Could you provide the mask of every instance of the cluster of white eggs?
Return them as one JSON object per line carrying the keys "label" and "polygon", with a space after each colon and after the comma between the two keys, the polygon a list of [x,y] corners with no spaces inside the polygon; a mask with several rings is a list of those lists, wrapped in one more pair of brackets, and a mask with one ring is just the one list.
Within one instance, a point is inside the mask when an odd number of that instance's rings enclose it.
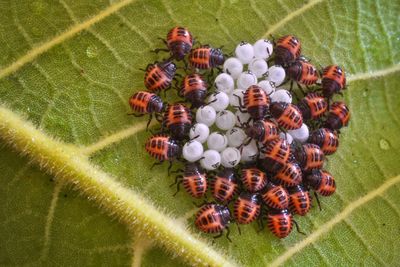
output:
{"label": "cluster of white eggs", "polygon": [[[259,85],[271,99],[271,102],[281,102],[292,103],[292,96],[289,91],[277,88],[285,81],[285,71],[283,67],[275,65],[269,67],[267,62],[273,51],[273,44],[268,40],[262,39],[252,44],[245,42],[238,44],[235,50],[235,57],[228,58],[223,65],[223,72],[217,76],[214,83],[215,92],[206,99],[208,104],[199,108],[196,113],[196,122],[190,130],[190,140],[183,147],[182,154],[187,161],[192,162],[200,160],[200,164],[207,170],[215,170],[221,165],[228,168],[234,167],[241,162],[248,162],[255,161],[259,155],[259,144],[254,140],[250,140],[243,129],[243,125],[251,122],[250,116],[243,107],[243,99],[245,91],[252,85]],[[303,143],[308,139],[309,133],[308,128],[304,123],[301,128],[287,133],[281,133],[281,137],[292,143],[293,139]],[[211,132],[215,127],[219,130]],[[207,147],[205,151],[203,144]]]}

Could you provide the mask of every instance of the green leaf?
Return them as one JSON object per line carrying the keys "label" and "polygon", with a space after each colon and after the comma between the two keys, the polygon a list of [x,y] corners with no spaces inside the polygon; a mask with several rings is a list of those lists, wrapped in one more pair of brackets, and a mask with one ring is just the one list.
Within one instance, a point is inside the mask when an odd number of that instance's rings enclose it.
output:
{"label": "green leaf", "polygon": [[[398,223],[400,215],[400,165],[398,159],[400,151],[400,103],[399,80],[400,62],[400,4],[396,1],[238,1],[90,1],[37,1],[0,1],[0,48],[0,137],[2,145],[0,149],[0,222],[0,265],[93,265],[174,266],[188,264],[257,266],[271,264],[308,265],[396,265],[400,259],[397,249],[400,245]],[[233,244],[222,238],[211,245],[211,236],[200,234],[193,226],[194,207],[190,198],[182,192],[173,198],[174,189],[168,187],[174,178],[166,176],[166,166],[149,170],[153,161],[143,152],[143,142],[149,135],[144,129],[146,119],[134,119],[126,115],[129,110],[127,100],[132,93],[143,88],[143,73],[138,70],[157,58],[150,50],[164,45],[156,38],[164,36],[170,27],[184,25],[190,28],[200,42],[224,47],[224,51],[231,51],[240,40],[254,41],[262,37],[292,33],[301,38],[304,53],[316,64],[326,65],[333,62],[345,66],[349,79],[349,88],[344,94],[352,113],[351,125],[342,131],[339,152],[330,157],[326,168],[336,177],[338,189],[334,196],[321,199],[323,212],[314,207],[308,216],[296,219],[306,236],[293,232],[287,239],[279,240],[266,231],[258,234],[256,225],[241,226],[242,235],[238,234],[235,226],[231,227]]]}

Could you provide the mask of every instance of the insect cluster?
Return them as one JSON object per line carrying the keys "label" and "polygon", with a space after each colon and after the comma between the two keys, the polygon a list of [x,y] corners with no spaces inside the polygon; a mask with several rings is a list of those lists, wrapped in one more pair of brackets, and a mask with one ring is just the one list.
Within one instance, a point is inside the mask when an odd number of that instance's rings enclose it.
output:
{"label": "insect cluster", "polygon": [[[185,165],[183,169],[178,169],[175,182],[178,194],[180,183],[191,197],[198,199],[212,196],[213,201],[202,204],[195,218],[195,224],[202,232],[222,234],[225,229],[229,232],[228,223],[248,224],[258,219],[261,224],[266,220],[269,229],[276,237],[283,238],[289,235],[294,224],[293,215],[305,216],[309,211],[312,203],[310,191],[313,191],[319,205],[318,196],[330,196],[335,192],[336,186],[334,177],[323,168],[325,157],[336,152],[339,142],[340,129],[348,124],[350,116],[348,107],[341,101],[332,102],[334,96],[346,88],[345,72],[338,65],[331,65],[319,70],[301,54],[301,41],[292,35],[282,36],[276,42],[262,39],[252,44],[243,41],[235,47],[234,56],[227,56],[219,49],[206,45],[195,47],[192,35],[185,27],[174,27],[168,34],[165,43],[168,49],[156,49],[155,52],[165,51],[171,54],[168,59],[148,65],[145,71],[145,91],[136,92],[130,99],[129,103],[135,116],[150,115],[149,122],[153,116],[161,123],[160,133],[152,135],[145,144],[147,152],[158,161],[155,165],[169,160],[169,172],[173,162]],[[171,104],[164,103],[158,93],[174,87],[181,100]],[[181,62],[183,76],[176,65]],[[216,69],[219,73],[216,77],[212,74]],[[292,88],[297,83],[298,91]]]}

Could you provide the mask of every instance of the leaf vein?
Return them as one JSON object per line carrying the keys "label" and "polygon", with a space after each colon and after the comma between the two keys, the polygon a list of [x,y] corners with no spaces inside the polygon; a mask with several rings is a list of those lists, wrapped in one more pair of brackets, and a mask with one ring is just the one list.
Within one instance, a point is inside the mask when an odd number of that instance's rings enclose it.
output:
{"label": "leaf vein", "polygon": [[371,191],[364,196],[353,202],[346,207],[339,213],[330,220],[324,224],[318,229],[306,238],[297,243],[289,249],[284,253],[271,262],[271,266],[277,266],[281,265],[289,259],[295,254],[299,253],[303,249],[313,243],[317,240],[323,235],[330,231],[334,226],[341,222],[345,219],[356,209],[384,193],[394,185],[400,182],[400,175],[398,175],[389,179],[379,187]]}
{"label": "leaf vein", "polygon": [[31,62],[35,59],[42,54],[46,52],[55,46],[58,45],[71,38],[82,31],[87,29],[111,15],[122,8],[134,2],[136,0],[122,0],[111,5],[102,11],[98,13],[94,16],[78,24],[72,26],[65,31],[49,40],[34,47],[25,54],[12,63],[6,67],[0,70],[0,79],[1,79],[17,71],[25,65]]}

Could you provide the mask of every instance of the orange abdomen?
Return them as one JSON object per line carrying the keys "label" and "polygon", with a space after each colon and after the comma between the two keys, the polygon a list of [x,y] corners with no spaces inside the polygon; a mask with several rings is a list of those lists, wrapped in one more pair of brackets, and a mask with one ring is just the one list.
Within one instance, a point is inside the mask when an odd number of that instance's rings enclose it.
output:
{"label": "orange abdomen", "polygon": [[291,213],[287,210],[273,210],[275,209],[268,211],[267,220],[267,224],[269,229],[273,234],[279,238],[284,238],[288,236],[292,230],[293,224],[293,217]]}
{"label": "orange abdomen", "polygon": [[309,192],[304,190],[305,189],[301,186],[299,185],[288,189],[290,190],[289,191],[289,199],[290,197],[289,207],[292,212],[297,214],[303,216],[307,213],[308,213],[311,207],[311,201],[310,197]]}
{"label": "orange abdomen", "polygon": [[278,184],[282,185],[286,187],[294,186],[300,184],[302,181],[302,171],[300,167],[297,163],[287,162],[282,169],[277,172],[273,179]]}

